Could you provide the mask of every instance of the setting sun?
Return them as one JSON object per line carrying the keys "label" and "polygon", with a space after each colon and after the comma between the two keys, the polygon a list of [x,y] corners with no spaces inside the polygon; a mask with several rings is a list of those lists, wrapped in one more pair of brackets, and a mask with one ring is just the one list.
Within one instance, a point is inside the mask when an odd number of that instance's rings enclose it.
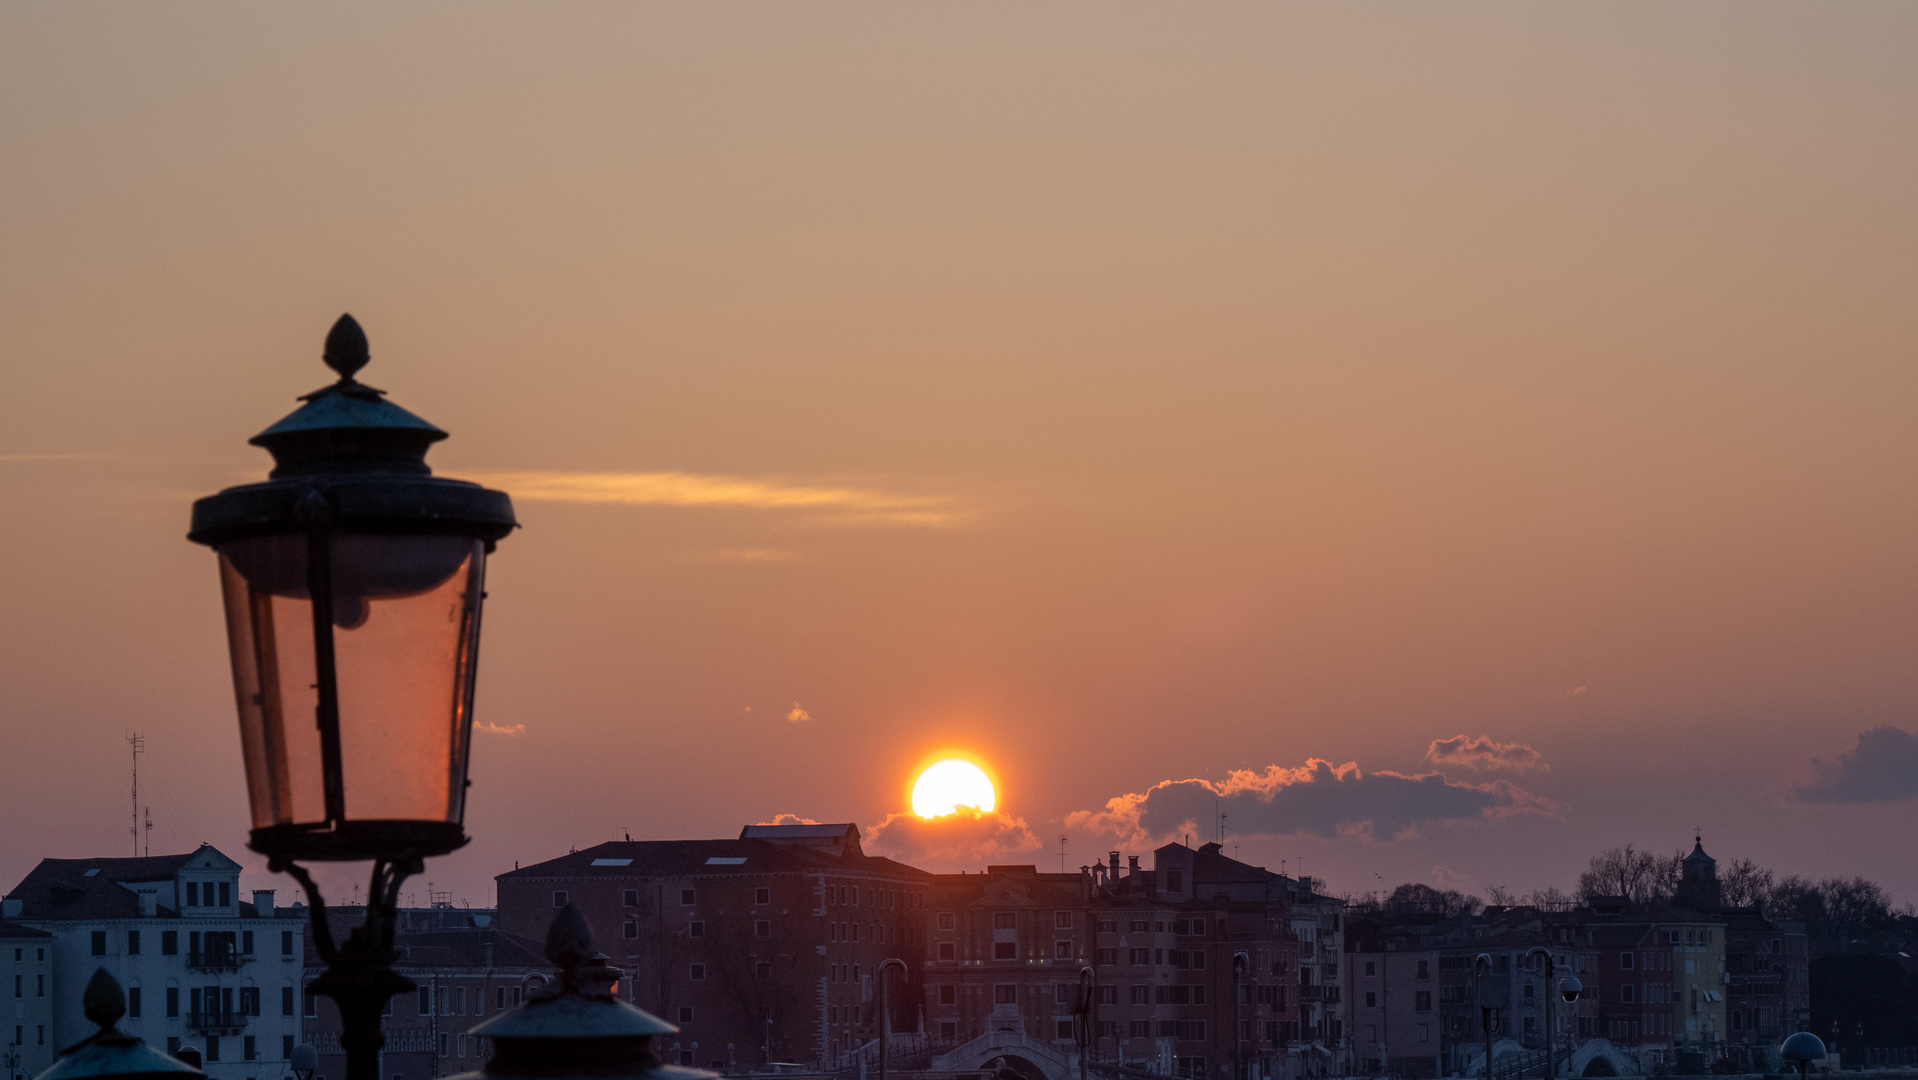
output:
{"label": "setting sun", "polygon": [[940,761],[926,768],[914,782],[911,799],[913,813],[922,818],[932,818],[952,814],[960,807],[969,807],[984,812],[991,812],[996,806],[996,793],[991,780],[979,766],[965,760],[949,759]]}

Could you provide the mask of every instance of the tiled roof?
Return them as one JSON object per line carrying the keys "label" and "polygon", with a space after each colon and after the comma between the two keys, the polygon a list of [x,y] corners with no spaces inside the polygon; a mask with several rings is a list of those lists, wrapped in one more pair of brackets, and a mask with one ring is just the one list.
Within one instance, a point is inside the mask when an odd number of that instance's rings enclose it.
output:
{"label": "tiled roof", "polygon": [[903,878],[931,880],[930,874],[890,859],[851,853],[840,855],[827,848],[777,843],[762,839],[730,840],[613,841],[497,875],[499,881],[589,877],[624,878],[658,876],[693,876],[709,874],[843,873],[856,872]]}
{"label": "tiled roof", "polygon": [[[203,852],[213,849],[205,844],[191,853],[140,858],[44,859],[5,896],[24,903],[18,918],[26,920],[68,920],[142,917],[138,895],[118,883],[172,881],[183,867]],[[250,905],[239,905],[242,917],[250,911]],[[161,908],[162,916],[173,916],[172,910]]]}

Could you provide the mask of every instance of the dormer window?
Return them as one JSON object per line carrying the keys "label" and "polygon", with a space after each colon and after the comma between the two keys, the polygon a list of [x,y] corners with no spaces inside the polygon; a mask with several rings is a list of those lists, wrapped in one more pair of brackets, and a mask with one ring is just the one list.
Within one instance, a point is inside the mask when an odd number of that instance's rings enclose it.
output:
{"label": "dormer window", "polygon": [[199,906],[199,884],[196,882],[188,882],[185,887],[186,889],[186,897],[185,906],[190,907],[195,907]]}

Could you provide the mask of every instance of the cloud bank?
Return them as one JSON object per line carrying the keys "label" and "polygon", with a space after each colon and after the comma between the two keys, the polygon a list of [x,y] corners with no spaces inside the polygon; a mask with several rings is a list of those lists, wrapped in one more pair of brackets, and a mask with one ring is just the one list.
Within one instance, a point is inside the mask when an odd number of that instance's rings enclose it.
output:
{"label": "cloud bank", "polygon": [[1469,737],[1462,734],[1451,738],[1435,740],[1427,747],[1426,760],[1439,765],[1453,765],[1479,770],[1505,770],[1521,772],[1536,768],[1543,770],[1549,769],[1536,749],[1521,743],[1497,743],[1488,736]]}
{"label": "cloud bank", "polygon": [[470,479],[508,492],[515,500],[695,507],[732,507],[805,512],[813,519],[832,524],[935,527],[953,525],[969,516],[951,497],[906,495],[853,487],[795,485],[776,480],[670,472],[637,473],[524,471],[475,474]]}
{"label": "cloud bank", "polygon": [[963,806],[953,814],[929,819],[910,814],[893,814],[867,831],[864,847],[913,863],[951,864],[971,868],[1039,849],[1043,844],[1022,819],[996,812],[981,812]]}
{"label": "cloud bank", "polygon": [[1896,727],[1884,726],[1860,733],[1854,748],[1841,754],[1835,762],[1817,761],[1820,779],[1793,787],[1793,794],[1802,801],[1836,803],[1870,803],[1900,800],[1918,793],[1918,737]]}
{"label": "cloud bank", "polygon": [[1558,806],[1503,779],[1482,784],[1449,781],[1440,773],[1408,775],[1385,771],[1363,773],[1355,762],[1338,765],[1314,757],[1298,768],[1270,765],[1262,772],[1235,769],[1222,783],[1196,779],[1162,781],[1141,793],[1129,793],[1109,800],[1103,810],[1074,812],[1066,817],[1066,825],[1115,836],[1125,843],[1143,846],[1187,831],[1209,836],[1215,812],[1226,813],[1228,832],[1243,835],[1290,835],[1303,833],[1371,839],[1408,839],[1423,824],[1479,821],[1523,814],[1557,815]]}

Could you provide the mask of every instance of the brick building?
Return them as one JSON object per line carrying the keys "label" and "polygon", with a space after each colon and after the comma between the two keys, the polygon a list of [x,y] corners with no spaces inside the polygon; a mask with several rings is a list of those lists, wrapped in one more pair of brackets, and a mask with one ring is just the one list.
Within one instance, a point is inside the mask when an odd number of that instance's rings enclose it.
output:
{"label": "brick building", "polygon": [[[472,1071],[486,1058],[481,1040],[466,1033],[486,1017],[520,1003],[528,992],[544,985],[552,973],[539,942],[509,935],[497,928],[494,911],[445,907],[401,909],[394,941],[399,956],[394,969],[417,984],[416,992],[393,998],[382,1024],[387,1040],[381,1055],[381,1076],[397,1080],[423,1080]],[[302,1039],[319,1053],[318,1077],[344,1077],[346,1058],[339,1041],[343,1026],[333,1000],[309,993],[302,997]],[[328,908],[328,920],[337,942],[364,920],[364,907]],[[310,925],[306,935],[305,975],[308,983],[324,970],[324,964],[312,948]]]}
{"label": "brick building", "polygon": [[[572,902],[585,915],[599,949],[623,972],[622,997],[681,1028],[676,1036],[656,1038],[655,1048],[676,1063],[731,1070],[771,1061],[832,1065],[879,1034],[873,979],[879,962],[897,957],[915,968],[924,950],[925,902],[934,876],[889,859],[864,855],[856,825],[750,825],[732,840],[610,842],[498,876],[500,927],[512,934],[541,940],[556,910]],[[919,1018],[919,981],[914,979],[894,988],[894,1030],[914,1031]]]}

